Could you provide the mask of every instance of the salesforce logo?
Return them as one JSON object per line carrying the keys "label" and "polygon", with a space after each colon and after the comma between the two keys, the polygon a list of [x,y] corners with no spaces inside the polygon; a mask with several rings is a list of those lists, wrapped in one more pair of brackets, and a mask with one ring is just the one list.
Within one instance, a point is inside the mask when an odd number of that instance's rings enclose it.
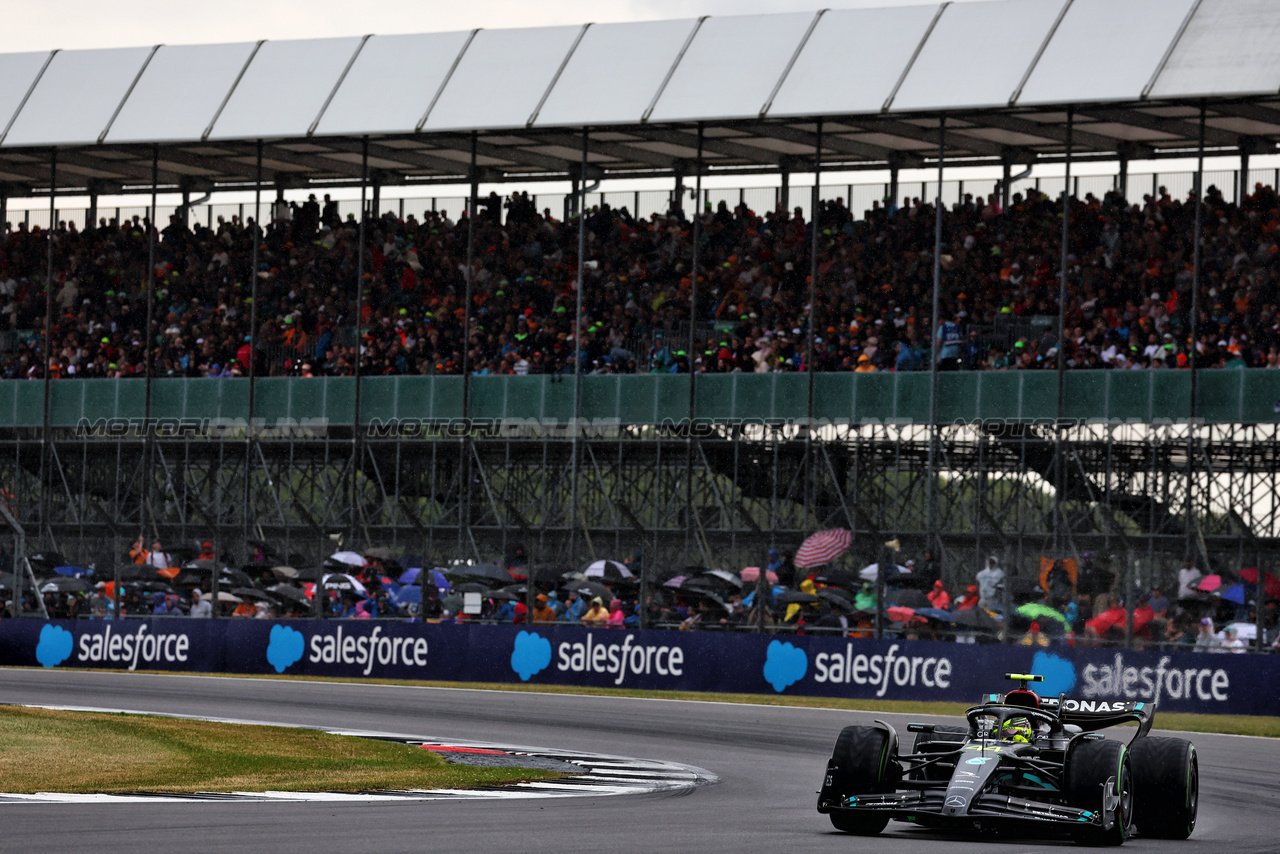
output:
{"label": "salesforce logo", "polygon": [[303,634],[287,626],[275,625],[271,630],[266,655],[267,660],[279,675],[302,658],[305,650],[305,644]]}
{"label": "salesforce logo", "polygon": [[552,657],[551,642],[534,632],[520,631],[515,639],[510,660],[512,670],[525,682],[548,667]]}
{"label": "salesforce logo", "polygon": [[36,650],[37,661],[44,667],[49,668],[55,667],[63,662],[71,655],[73,648],[73,638],[72,633],[56,625],[49,624],[44,626],[41,630]]}
{"label": "salesforce logo", "polygon": [[803,650],[789,643],[774,640],[768,645],[766,659],[763,670],[764,679],[779,693],[802,679],[808,670],[808,656]]}
{"label": "salesforce logo", "polygon": [[1075,686],[1077,679],[1075,667],[1071,661],[1051,653],[1040,651],[1034,655],[1029,673],[1041,675],[1045,680],[1036,688],[1042,696],[1053,697],[1070,692]]}

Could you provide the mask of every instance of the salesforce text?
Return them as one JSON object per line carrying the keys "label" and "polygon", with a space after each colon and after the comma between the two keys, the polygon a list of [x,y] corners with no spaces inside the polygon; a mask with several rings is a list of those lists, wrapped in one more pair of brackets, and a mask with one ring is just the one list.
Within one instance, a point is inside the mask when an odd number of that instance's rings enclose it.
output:
{"label": "salesforce text", "polygon": [[78,660],[93,662],[115,662],[128,663],[128,670],[136,670],[139,662],[147,663],[164,661],[169,663],[184,662],[188,661],[189,639],[186,634],[147,634],[149,625],[143,624],[134,632],[124,633],[114,632],[109,624],[104,633],[84,634],[80,636]]}
{"label": "salesforce text", "polygon": [[364,666],[363,675],[369,675],[375,663],[385,666],[401,665],[423,667],[427,665],[428,641],[424,638],[404,638],[380,637],[383,628],[375,627],[369,637],[344,636],[343,627],[339,626],[335,635],[313,635],[310,642],[311,652],[308,662]]}
{"label": "salesforce text", "polygon": [[846,683],[879,685],[876,697],[884,697],[891,681],[898,687],[920,684],[926,687],[945,689],[949,687],[952,665],[948,658],[922,657],[897,657],[899,645],[893,644],[884,656],[853,655],[853,644],[847,644],[845,653],[819,653],[815,659],[815,682]]}
{"label": "salesforce text", "polygon": [[628,672],[637,675],[646,675],[652,672],[665,676],[681,676],[683,672],[684,652],[681,647],[655,646],[634,646],[635,635],[628,634],[621,644],[594,643],[592,635],[588,633],[586,643],[561,643],[558,648],[559,661],[557,667],[561,671],[587,672],[617,674],[614,684],[621,685]]}
{"label": "salesforce text", "polygon": [[1174,700],[1226,701],[1228,697],[1229,677],[1225,670],[1208,668],[1168,668],[1171,658],[1162,656],[1157,667],[1125,667],[1122,654],[1116,654],[1113,665],[1087,665],[1082,669],[1084,697],[1121,697],[1159,702],[1162,695]]}

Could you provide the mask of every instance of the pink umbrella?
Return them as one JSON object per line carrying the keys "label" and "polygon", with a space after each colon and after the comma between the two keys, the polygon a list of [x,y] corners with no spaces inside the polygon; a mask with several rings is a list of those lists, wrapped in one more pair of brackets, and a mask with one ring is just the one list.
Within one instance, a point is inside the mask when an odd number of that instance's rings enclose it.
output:
{"label": "pink umbrella", "polygon": [[1222,586],[1222,579],[1220,575],[1215,574],[1204,577],[1197,585],[1197,589],[1204,592],[1212,592],[1218,589]]}
{"label": "pink umbrella", "polygon": [[795,565],[799,568],[807,568],[820,566],[829,563],[849,548],[852,540],[852,533],[846,529],[831,529],[818,532],[808,537],[797,551],[795,557]]}
{"label": "pink umbrella", "polygon": [[[743,582],[755,582],[759,580],[760,568],[752,566],[746,567],[740,572],[740,577]],[[766,571],[766,579],[769,583],[776,584],[778,583],[777,573],[771,571]]]}
{"label": "pink umbrella", "polygon": [[678,575],[664,582],[664,587],[680,588],[688,578],[688,575]]}

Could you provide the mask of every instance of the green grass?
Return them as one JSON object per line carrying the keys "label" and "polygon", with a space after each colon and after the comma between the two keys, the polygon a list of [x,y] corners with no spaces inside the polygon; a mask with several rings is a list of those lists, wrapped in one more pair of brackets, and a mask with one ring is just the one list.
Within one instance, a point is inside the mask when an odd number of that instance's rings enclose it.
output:
{"label": "green grass", "polygon": [[217,723],[128,714],[86,713],[6,706],[0,708],[0,790],[10,793],[57,792],[91,793],[233,791],[360,791],[364,790],[462,788],[564,776],[535,769],[479,768],[449,764],[433,752],[408,745],[293,728]]}

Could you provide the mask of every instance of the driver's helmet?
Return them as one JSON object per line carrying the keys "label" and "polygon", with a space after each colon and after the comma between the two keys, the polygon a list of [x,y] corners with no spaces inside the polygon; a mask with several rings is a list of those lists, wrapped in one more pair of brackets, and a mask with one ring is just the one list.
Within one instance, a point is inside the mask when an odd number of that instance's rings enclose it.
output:
{"label": "driver's helmet", "polygon": [[1028,718],[1021,716],[1015,716],[1005,720],[1001,728],[1001,736],[1002,740],[1020,743],[1030,743],[1032,739],[1032,728]]}

